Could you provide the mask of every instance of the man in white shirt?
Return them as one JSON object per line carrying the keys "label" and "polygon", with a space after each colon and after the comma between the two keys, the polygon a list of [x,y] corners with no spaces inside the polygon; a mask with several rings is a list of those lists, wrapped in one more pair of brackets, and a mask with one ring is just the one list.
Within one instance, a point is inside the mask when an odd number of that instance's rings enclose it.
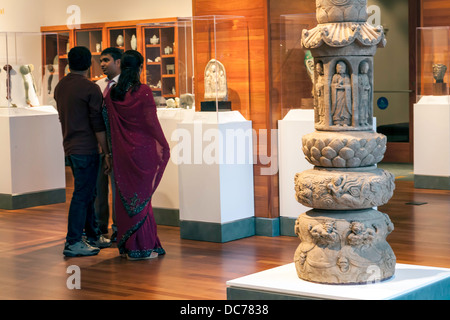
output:
{"label": "man in white shirt", "polygon": [[[101,68],[106,77],[99,80],[95,83],[100,87],[104,97],[107,95],[111,87],[118,82],[120,74],[120,64],[122,52],[119,48],[111,47],[102,51],[100,58]],[[99,170],[99,175],[97,181],[97,195],[95,203],[95,209],[98,226],[103,234],[107,234],[108,230],[110,213],[109,206],[109,194],[108,175],[104,174],[103,170]],[[111,172],[112,207],[112,220],[113,222],[111,226],[112,230],[111,241],[116,241],[117,231],[114,206],[115,190],[113,172]],[[103,163],[105,156],[102,151],[101,156],[101,166]]]}

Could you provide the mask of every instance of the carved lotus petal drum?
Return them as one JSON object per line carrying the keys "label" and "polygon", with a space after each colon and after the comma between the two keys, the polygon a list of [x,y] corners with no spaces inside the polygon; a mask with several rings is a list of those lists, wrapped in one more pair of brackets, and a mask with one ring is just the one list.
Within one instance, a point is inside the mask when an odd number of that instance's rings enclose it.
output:
{"label": "carved lotus petal drum", "polygon": [[365,167],[374,165],[378,163],[383,159],[386,148],[387,137],[383,135],[373,132],[336,132],[331,136],[326,132],[315,132],[302,137],[302,141],[303,145],[302,149],[305,155],[306,160],[312,164],[317,166],[333,168],[344,168]]}
{"label": "carved lotus petal drum", "polygon": [[315,65],[313,86],[315,114],[315,132],[302,136],[302,150],[307,161],[314,165],[313,169],[296,174],[294,179],[297,202],[314,209],[300,215],[296,222],[295,231],[301,242],[293,256],[299,278],[313,282],[331,284],[364,284],[388,279],[394,275],[396,258],[385,238],[394,228],[388,216],[372,208],[388,203],[395,189],[394,175],[375,166],[383,159],[386,148],[387,137],[373,131],[373,56],[378,48],[387,45],[382,26],[372,26],[367,23],[367,0],[316,0],[316,15],[318,24],[314,29],[302,31],[302,46],[312,53]]}

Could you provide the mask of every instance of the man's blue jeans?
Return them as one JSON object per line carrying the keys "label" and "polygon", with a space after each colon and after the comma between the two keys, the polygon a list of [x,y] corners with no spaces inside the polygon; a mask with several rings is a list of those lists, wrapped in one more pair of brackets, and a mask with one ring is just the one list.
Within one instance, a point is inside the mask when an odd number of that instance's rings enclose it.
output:
{"label": "man's blue jeans", "polygon": [[68,228],[66,240],[70,245],[82,240],[83,230],[89,239],[97,239],[100,233],[97,226],[94,205],[96,194],[96,184],[99,166],[99,154],[91,155],[70,155],[66,157],[66,164],[70,165],[73,173],[74,181],[74,190],[69,210],[68,219]]}

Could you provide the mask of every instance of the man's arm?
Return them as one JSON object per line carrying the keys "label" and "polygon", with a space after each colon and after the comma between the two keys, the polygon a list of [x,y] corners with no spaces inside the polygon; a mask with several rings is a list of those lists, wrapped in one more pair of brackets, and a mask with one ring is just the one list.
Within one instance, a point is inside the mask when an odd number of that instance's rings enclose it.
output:
{"label": "man's arm", "polygon": [[105,174],[109,174],[111,171],[112,165],[111,158],[111,154],[108,145],[105,131],[100,131],[102,132],[96,132],[96,136],[97,140],[105,155]]}

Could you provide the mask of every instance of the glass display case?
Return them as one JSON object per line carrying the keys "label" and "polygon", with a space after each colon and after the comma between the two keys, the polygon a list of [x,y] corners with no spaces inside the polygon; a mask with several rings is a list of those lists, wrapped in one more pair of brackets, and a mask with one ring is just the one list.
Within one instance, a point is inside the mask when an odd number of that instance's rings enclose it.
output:
{"label": "glass display case", "polygon": [[[225,242],[254,235],[254,201],[253,128],[250,120],[249,33],[245,17],[236,16],[197,16],[186,18],[178,18],[178,24],[183,26],[185,43],[193,42],[192,60],[194,67],[191,78],[184,76],[180,83],[193,83],[192,89],[186,86],[195,96],[195,110],[183,121],[178,124],[175,138],[179,144],[171,154],[177,157],[180,197],[179,209],[180,231],[181,238],[204,241]],[[263,51],[257,48],[255,54],[262,57]],[[186,63],[189,64],[190,52],[186,52]]]}
{"label": "glass display case", "polygon": [[[41,33],[10,33],[0,33],[0,208],[11,210],[27,207],[65,202],[65,185],[64,152],[62,142],[61,126],[56,109],[51,104],[54,86],[58,79],[57,72],[58,66],[57,59],[46,61],[42,60],[42,52],[46,50],[53,50],[51,54],[57,55],[57,48],[47,48],[43,44]],[[57,33],[49,36],[54,44],[58,37]]]}
{"label": "glass display case", "polygon": [[450,79],[449,75],[450,61],[450,27],[422,27],[417,29],[417,48],[416,52],[417,58],[417,102],[421,103],[432,100],[437,102],[438,100],[446,103],[450,103],[450,98],[449,83]]}
{"label": "glass display case", "polygon": [[279,23],[279,50],[273,50],[274,55],[273,59],[277,59],[279,61],[273,61],[274,73],[273,81],[274,89],[273,102],[278,102],[281,112],[281,118],[284,118],[287,113],[293,109],[314,109],[313,88],[313,71],[314,63],[313,58],[310,52],[302,48],[301,37],[303,30],[310,30],[316,26],[317,22],[315,13],[309,13],[307,14],[295,14],[281,15]]}
{"label": "glass display case", "polygon": [[[42,33],[12,33],[0,33],[0,107],[16,107],[20,108],[35,107],[52,104],[53,89],[58,80],[58,70],[60,66],[58,56],[61,48],[57,44],[57,39],[63,39],[65,35],[55,34],[49,34],[45,36],[49,38],[45,46],[42,46]],[[54,58],[47,61],[42,60],[41,51],[47,51]]]}
{"label": "glass display case", "polygon": [[58,32],[48,33],[43,35],[44,46],[43,51],[43,60],[44,65],[49,66],[51,65],[49,72],[52,71],[59,80],[68,72],[68,64],[67,55],[70,50],[71,46],[70,39],[70,33],[64,31],[62,32]]}
{"label": "glass display case", "polygon": [[176,21],[151,23],[141,25],[145,44],[144,57],[146,65],[145,70],[145,80],[154,93],[156,103],[160,107],[171,107],[193,108],[197,111],[239,111],[245,118],[249,118],[249,97],[250,93],[249,76],[249,58],[248,29],[246,20],[240,16],[200,16],[196,17],[178,17]]}
{"label": "glass display case", "polygon": [[179,20],[191,23],[193,30],[194,53],[193,57],[195,69],[194,78],[195,102],[197,111],[211,112],[230,111],[239,111],[244,118],[249,119],[250,82],[249,75],[249,44],[247,19],[243,17],[222,15],[223,16],[200,16]]}

